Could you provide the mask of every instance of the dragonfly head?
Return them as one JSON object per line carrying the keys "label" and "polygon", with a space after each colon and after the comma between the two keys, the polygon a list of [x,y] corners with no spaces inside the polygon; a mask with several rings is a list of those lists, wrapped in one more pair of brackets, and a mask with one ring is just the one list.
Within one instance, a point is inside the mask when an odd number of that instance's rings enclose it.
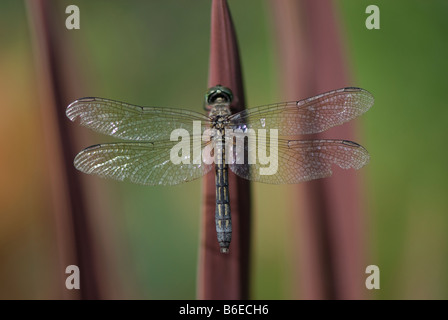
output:
{"label": "dragonfly head", "polygon": [[219,85],[218,85],[209,89],[205,95],[205,104],[204,106],[206,110],[210,110],[212,105],[221,103],[224,104],[229,104],[232,102],[233,96],[232,92],[229,88]]}

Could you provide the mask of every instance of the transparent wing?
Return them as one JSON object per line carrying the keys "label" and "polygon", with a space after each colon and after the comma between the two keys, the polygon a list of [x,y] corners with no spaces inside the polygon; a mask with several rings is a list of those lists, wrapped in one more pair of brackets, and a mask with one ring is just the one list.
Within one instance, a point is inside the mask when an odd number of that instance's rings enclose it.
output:
{"label": "transparent wing", "polygon": [[204,115],[191,111],[171,108],[149,107],[142,107],[111,100],[99,98],[83,98],[73,102],[67,107],[66,114],[69,119],[73,121],[77,118],[80,118],[80,124],[98,132],[122,139],[127,140],[145,141],[164,140],[169,140],[171,132],[175,129],[186,129],[188,132],[193,133],[193,125],[199,126],[196,134],[200,135],[204,128],[210,128],[209,119]]}
{"label": "transparent wing", "polygon": [[[130,181],[134,183],[145,185],[173,185],[194,180],[204,175],[210,171],[213,166],[203,163],[201,158],[198,160],[193,158],[193,149],[190,148],[190,153],[178,153],[177,155],[182,157],[184,163],[174,164],[171,160],[170,156],[171,149],[179,142],[175,141],[158,141],[153,143],[148,142],[144,143],[135,142],[102,144],[89,147],[80,152],[74,160],[74,164],[77,169],[88,174],[95,174],[102,177],[123,181]],[[201,143],[201,148],[207,143]]]}
{"label": "transparent wing", "polygon": [[235,129],[278,129],[279,136],[289,136],[303,134],[309,134],[321,132],[331,127],[339,125],[355,118],[367,111],[374,104],[374,98],[369,92],[363,89],[350,87],[332,91],[299,101],[268,105],[247,109],[230,116],[231,127]]}
{"label": "transparent wing", "polygon": [[[270,162],[265,161],[265,165],[260,163],[260,155],[257,148],[257,162],[251,165],[249,161],[245,161],[246,164],[229,164],[230,168],[236,175],[249,180],[272,184],[292,184],[316,179],[331,176],[332,172],[332,165],[336,165],[344,169],[352,168],[357,169],[361,168],[369,162],[369,155],[366,149],[354,142],[343,140],[289,140],[279,139],[278,144],[278,152],[272,149],[272,145],[269,143],[261,145],[267,152],[267,158]],[[235,154],[234,159],[240,158],[243,156]],[[249,149],[245,146],[245,153]]]}

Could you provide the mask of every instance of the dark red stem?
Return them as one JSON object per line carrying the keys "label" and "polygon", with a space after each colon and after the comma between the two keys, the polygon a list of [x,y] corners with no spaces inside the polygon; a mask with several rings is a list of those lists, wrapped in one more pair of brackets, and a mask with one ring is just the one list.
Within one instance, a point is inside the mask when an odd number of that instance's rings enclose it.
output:
{"label": "dark red stem", "polygon": [[[249,266],[250,228],[250,186],[248,181],[240,179],[229,171],[229,183],[233,234],[229,254],[221,254],[216,236],[215,218],[215,179],[214,174],[208,174],[203,181],[203,198],[202,223],[198,277],[198,299],[247,299],[249,291],[249,279],[248,274]],[[231,107],[233,112],[242,110],[244,103],[243,87],[237,41],[231,17],[225,0],[212,0],[210,63],[208,87],[212,87],[219,84],[232,89],[234,99]]]}
{"label": "dark red stem", "polygon": [[[308,299],[355,299],[362,298],[365,265],[363,265],[363,240],[361,232],[363,217],[361,202],[362,190],[359,178],[360,172],[336,170],[331,178],[312,181],[298,186],[300,202],[296,202],[297,227],[301,245],[297,259],[301,272],[297,280],[300,291],[298,297]],[[342,41],[339,31],[339,24],[332,1],[328,0],[272,0],[272,7],[275,18],[277,41],[280,52],[281,77],[285,82],[286,99],[294,100],[311,96],[331,90],[356,84],[349,82]],[[348,123],[314,136],[319,139],[328,138],[342,138],[356,141],[353,123]]]}
{"label": "dark red stem", "polygon": [[[74,62],[61,52],[63,46],[60,28],[65,28],[64,21],[56,21],[56,16],[53,12],[53,1],[41,0],[29,0],[28,4],[30,23],[33,39],[35,57],[41,101],[40,100],[42,126],[44,130],[46,160],[48,164],[49,182],[53,214],[55,218],[55,222],[59,253],[59,292],[63,298],[99,299],[100,295],[98,283],[98,276],[95,263],[94,244],[89,222],[89,213],[82,191],[79,175],[73,166],[73,159],[76,152],[74,132],[70,128],[71,124],[65,116],[65,108],[72,99],[73,88],[68,84],[68,77],[75,77]],[[65,286],[65,280],[68,276],[64,269],[69,265],[77,265],[80,270],[80,290],[68,290]]]}

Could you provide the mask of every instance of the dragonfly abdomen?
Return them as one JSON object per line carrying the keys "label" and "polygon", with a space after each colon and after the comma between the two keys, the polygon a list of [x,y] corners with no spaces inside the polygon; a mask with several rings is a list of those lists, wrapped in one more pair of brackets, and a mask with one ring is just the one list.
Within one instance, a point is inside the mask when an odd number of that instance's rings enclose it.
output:
{"label": "dragonfly abdomen", "polygon": [[217,155],[215,163],[216,199],[215,221],[218,241],[220,246],[220,251],[223,253],[228,253],[232,235],[231,213],[230,206],[229,188],[228,181],[228,166],[225,162],[225,154],[224,137],[217,139],[215,152],[217,152]]}

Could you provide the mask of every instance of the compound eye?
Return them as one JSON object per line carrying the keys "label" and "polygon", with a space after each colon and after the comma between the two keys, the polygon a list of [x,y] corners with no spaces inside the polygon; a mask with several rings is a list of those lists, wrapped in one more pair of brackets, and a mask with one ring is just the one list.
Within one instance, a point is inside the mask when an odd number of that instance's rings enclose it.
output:
{"label": "compound eye", "polygon": [[226,102],[230,103],[232,101],[233,97],[232,91],[228,88],[224,87],[220,85],[217,85],[217,86],[210,88],[207,92],[205,96],[205,100],[208,105],[210,105],[214,103],[220,98],[221,98],[222,102]]}

